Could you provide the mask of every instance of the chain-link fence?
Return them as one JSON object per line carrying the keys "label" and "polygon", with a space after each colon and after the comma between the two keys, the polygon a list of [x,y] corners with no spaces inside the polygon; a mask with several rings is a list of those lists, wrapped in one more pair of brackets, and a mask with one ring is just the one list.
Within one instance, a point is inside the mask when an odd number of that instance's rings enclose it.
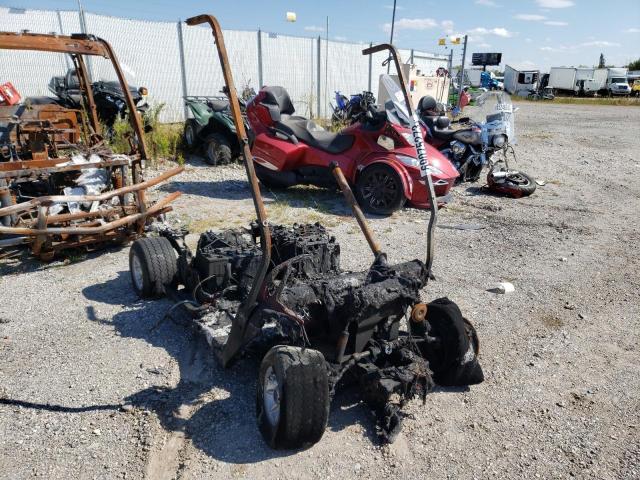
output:
{"label": "chain-link fence", "polygon": [[[83,23],[78,12],[31,10],[0,7],[0,31],[68,34],[86,32],[107,40],[113,47],[131,84],[149,88],[151,102],[165,104],[160,119],[165,122],[183,121],[186,114],[182,98],[187,95],[218,95],[224,83],[211,32],[208,27],[189,27],[183,22],[152,22],[85,13]],[[287,89],[300,115],[328,117],[336,89],[346,94],[370,90],[377,96],[379,74],[386,73],[386,67],[382,66],[387,54],[379,53],[371,57],[362,55],[362,50],[370,45],[325,40],[321,38],[297,37],[265,32],[225,30],[224,35],[236,87],[240,90],[247,85],[257,90],[262,85],[281,85]],[[52,76],[63,75],[70,66],[69,59],[61,54],[2,50],[0,54],[0,83],[10,80],[23,96],[49,96],[47,86]],[[423,73],[432,75],[438,67],[447,67],[447,57],[413,50],[400,50],[402,59],[416,64]],[[93,80],[115,80],[115,74],[109,64],[93,57],[87,64]]]}

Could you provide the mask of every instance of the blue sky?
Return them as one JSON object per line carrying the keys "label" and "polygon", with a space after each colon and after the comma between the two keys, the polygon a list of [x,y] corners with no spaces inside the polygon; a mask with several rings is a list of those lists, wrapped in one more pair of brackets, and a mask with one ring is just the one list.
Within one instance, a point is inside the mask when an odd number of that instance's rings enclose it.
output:
{"label": "blue sky", "polygon": [[[465,0],[454,2],[419,0],[398,0],[395,41],[397,46],[447,54],[447,49],[438,46],[437,38],[447,35],[469,34],[471,52],[503,52],[503,62],[522,68],[540,68],[546,70],[551,66],[574,65],[594,65],[603,52],[608,64],[622,65],[640,57],[640,0],[615,0],[611,3],[601,0]],[[284,34],[311,36],[324,35],[325,17],[330,16],[330,38],[356,42],[388,42],[393,0],[216,0],[158,0],[154,1],[110,0],[82,0],[85,10],[96,13],[150,20],[174,20],[205,12],[216,15],[224,28],[252,30],[259,28]],[[0,5],[20,8],[77,9],[77,0],[0,0]],[[297,12],[297,22],[289,23],[284,20],[286,11]],[[459,57],[460,47],[456,47],[455,54]]]}

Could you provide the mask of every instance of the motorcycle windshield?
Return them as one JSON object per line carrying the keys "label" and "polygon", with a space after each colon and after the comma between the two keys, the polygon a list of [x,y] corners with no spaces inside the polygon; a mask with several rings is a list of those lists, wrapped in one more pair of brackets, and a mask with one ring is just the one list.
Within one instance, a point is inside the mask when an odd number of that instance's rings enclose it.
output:
{"label": "motorcycle windshield", "polygon": [[499,91],[488,91],[476,98],[472,105],[465,107],[464,111],[464,115],[469,117],[474,122],[480,125],[484,125],[488,131],[488,135],[506,134],[509,142],[509,143],[516,144],[515,115],[515,110],[510,96],[507,92]]}
{"label": "motorcycle windshield", "polygon": [[385,96],[383,91],[379,95],[380,97],[389,99],[385,102],[385,110],[387,118],[390,123],[405,127],[410,127],[410,118],[407,107],[404,94],[402,89],[396,80],[387,74],[381,76],[381,88],[387,92]]}

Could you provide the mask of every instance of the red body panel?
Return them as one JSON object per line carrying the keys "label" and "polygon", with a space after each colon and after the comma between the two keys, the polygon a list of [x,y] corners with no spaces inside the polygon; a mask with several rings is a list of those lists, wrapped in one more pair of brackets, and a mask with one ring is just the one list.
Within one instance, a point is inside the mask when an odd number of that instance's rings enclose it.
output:
{"label": "red body panel", "polygon": [[[263,98],[262,91],[256,96],[247,106],[247,117],[255,135],[252,151],[255,162],[271,170],[283,172],[295,171],[303,167],[319,167],[329,169],[332,162],[336,160],[350,184],[354,185],[358,174],[368,166],[374,163],[385,163],[395,170],[402,180],[406,197],[409,203],[416,207],[425,208],[429,206],[426,185],[420,177],[419,169],[402,163],[396,158],[396,154],[416,158],[415,147],[402,136],[403,132],[411,136],[411,130],[386,122],[378,131],[365,128],[359,123],[346,127],[341,133],[354,135],[354,142],[351,148],[339,154],[332,154],[301,142],[297,144],[275,135],[270,129],[274,124],[266,107],[260,103]],[[453,185],[458,174],[453,164],[435,148],[429,144],[425,144],[429,164],[438,170],[432,173],[436,196],[445,196]],[[381,134],[394,141],[394,148],[390,151],[377,143]]]}

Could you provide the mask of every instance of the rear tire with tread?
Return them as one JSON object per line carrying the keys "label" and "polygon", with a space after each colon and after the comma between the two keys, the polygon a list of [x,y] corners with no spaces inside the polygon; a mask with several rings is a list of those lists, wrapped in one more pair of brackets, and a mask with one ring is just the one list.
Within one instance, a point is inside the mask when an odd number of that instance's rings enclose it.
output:
{"label": "rear tire with tread", "polygon": [[[319,351],[288,346],[274,346],[265,356],[262,362],[258,379],[256,406],[259,427],[265,440],[274,449],[293,449],[315,444],[320,440],[326,428],[329,412],[330,401],[327,371],[324,356]],[[275,420],[266,412],[269,401],[264,399],[277,390],[278,415]],[[277,385],[277,389],[266,391],[268,376],[273,380],[271,385]]]}
{"label": "rear tire with tread", "polygon": [[166,287],[175,281],[177,270],[177,260],[176,253],[169,240],[163,237],[149,237],[136,240],[131,247],[129,257],[129,265],[133,288],[139,296],[143,298],[158,297],[164,295]]}

